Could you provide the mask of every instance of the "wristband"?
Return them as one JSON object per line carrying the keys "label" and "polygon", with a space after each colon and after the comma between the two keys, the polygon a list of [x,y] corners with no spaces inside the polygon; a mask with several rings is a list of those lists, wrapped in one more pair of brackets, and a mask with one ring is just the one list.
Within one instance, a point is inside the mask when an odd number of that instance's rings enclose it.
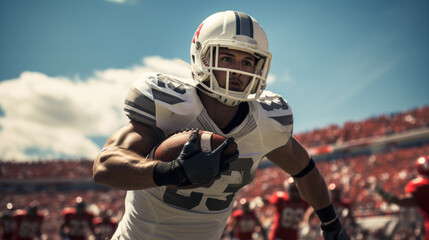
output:
{"label": "wristband", "polygon": [[323,224],[328,224],[331,222],[335,221],[336,217],[337,219],[336,213],[333,207],[332,202],[330,205],[322,209],[317,210],[315,211],[322,223]]}
{"label": "wristband", "polygon": [[310,160],[306,167],[300,172],[298,174],[294,175],[291,176],[294,178],[300,178],[304,176],[308,173],[315,167],[315,163],[313,159],[314,158],[310,158]]}
{"label": "wristband", "polygon": [[181,183],[181,179],[179,175],[177,170],[176,161],[172,161],[174,162],[159,162],[155,164],[153,171],[153,179],[155,183],[159,186],[168,185],[178,185]]}
{"label": "wristband", "polygon": [[337,231],[342,229],[342,226],[338,218],[336,217],[335,219],[328,224],[322,224],[322,226],[321,227],[324,232],[332,232]]}

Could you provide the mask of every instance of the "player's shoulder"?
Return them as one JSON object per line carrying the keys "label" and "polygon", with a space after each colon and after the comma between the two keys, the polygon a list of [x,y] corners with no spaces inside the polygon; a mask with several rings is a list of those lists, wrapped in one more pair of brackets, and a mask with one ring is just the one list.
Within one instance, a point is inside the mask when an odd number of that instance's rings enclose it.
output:
{"label": "player's shoulder", "polygon": [[63,209],[61,213],[63,216],[72,215],[76,214],[76,210],[75,208],[67,207]]}
{"label": "player's shoulder", "polygon": [[232,213],[233,218],[234,217],[238,217],[242,215],[243,215],[243,211],[240,209],[236,209],[238,210],[234,210]]}
{"label": "player's shoulder", "polygon": [[291,108],[288,102],[280,95],[270,91],[266,90],[265,90],[257,100],[257,103],[258,101],[260,107],[265,111],[270,112],[277,112],[285,114],[291,114],[292,112]]}
{"label": "player's shoulder", "polygon": [[423,177],[418,177],[409,181],[405,188],[405,191],[410,193],[415,191],[420,188],[424,187],[425,188],[429,188],[429,178]]}
{"label": "player's shoulder", "polygon": [[27,215],[27,211],[23,209],[18,209],[14,211],[14,216],[17,217],[23,217]]}
{"label": "player's shoulder", "polygon": [[158,112],[161,111],[166,114],[169,113],[177,114],[183,116],[189,115],[195,111],[195,105],[200,103],[195,86],[191,84],[191,80],[160,73],[152,72],[150,73],[145,73],[136,81],[132,85],[126,97],[125,102],[124,110],[126,114],[130,119],[145,123],[150,126],[155,125],[155,120]]}
{"label": "player's shoulder", "polygon": [[278,192],[273,193],[270,198],[270,202],[273,204],[277,203],[277,202],[285,199],[288,198],[288,194],[286,192],[280,191],[276,191]]}
{"label": "player's shoulder", "polygon": [[252,110],[259,113],[260,117],[268,119],[279,123],[283,126],[292,125],[293,123],[293,115],[291,107],[287,101],[281,96],[275,93],[266,90],[262,94],[258,99],[254,102]]}
{"label": "player's shoulder", "polygon": [[152,99],[156,99],[156,100],[170,104],[174,104],[186,101],[186,97],[190,94],[195,93],[195,88],[191,79],[177,77],[172,75],[156,72],[148,72],[143,74],[132,84],[132,88],[134,88],[141,93]]}

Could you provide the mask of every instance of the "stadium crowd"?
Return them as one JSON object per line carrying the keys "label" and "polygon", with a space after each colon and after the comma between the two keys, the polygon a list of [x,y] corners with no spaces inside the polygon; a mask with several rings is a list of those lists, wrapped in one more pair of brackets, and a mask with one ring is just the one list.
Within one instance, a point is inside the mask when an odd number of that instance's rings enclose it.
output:
{"label": "stadium crowd", "polygon": [[[371,118],[361,121],[351,121],[344,123],[342,127],[336,125],[332,125],[322,128],[300,133],[293,135],[306,147],[311,147],[339,143],[352,140],[380,136],[384,136],[424,127],[429,127],[429,106],[426,106],[412,110],[388,115],[383,115]],[[52,160],[47,160],[17,164],[11,161],[1,162],[0,169],[0,178],[7,179],[23,179],[46,178],[84,178],[92,175],[92,162],[85,159],[70,161],[65,161],[61,159],[54,159]]]}
{"label": "stadium crowd", "polygon": [[[429,142],[422,143],[404,147],[392,147],[379,151],[361,154],[336,156],[326,160],[321,160],[316,162],[327,183],[341,188],[341,197],[350,200],[351,208],[357,226],[349,227],[348,231],[353,239],[420,239],[422,221],[414,209],[405,209],[385,203],[382,198],[370,191],[371,183],[382,183],[384,188],[396,194],[402,194],[406,183],[417,175],[412,163],[418,156],[429,153]],[[68,207],[73,207],[79,197],[87,203],[87,209],[96,216],[100,216],[105,210],[111,210],[116,218],[120,219],[124,210],[124,200],[125,191],[108,189],[54,190],[46,190],[27,192],[13,192],[9,190],[0,195],[0,212],[5,213],[12,204],[15,209],[25,209],[31,205],[37,205],[44,217],[41,231],[43,239],[61,239],[60,234],[61,225],[64,221],[63,210]],[[344,142],[356,139],[390,135],[415,129],[429,127],[429,106],[394,114],[375,117],[361,121],[345,123],[342,127],[335,125],[294,135],[307,147],[311,147]],[[54,160],[23,163],[7,161],[0,161],[0,180],[67,179],[71,181],[75,179],[90,179],[92,175],[92,160]],[[284,183],[290,177],[278,168],[268,164],[257,170],[255,179],[239,193],[237,200],[244,198],[248,200],[262,224],[268,230],[272,223],[274,212],[273,208],[264,203],[263,199],[267,199],[273,194],[279,191],[286,191]],[[314,221],[301,225],[301,239],[315,239],[319,236],[312,224],[320,224]]]}

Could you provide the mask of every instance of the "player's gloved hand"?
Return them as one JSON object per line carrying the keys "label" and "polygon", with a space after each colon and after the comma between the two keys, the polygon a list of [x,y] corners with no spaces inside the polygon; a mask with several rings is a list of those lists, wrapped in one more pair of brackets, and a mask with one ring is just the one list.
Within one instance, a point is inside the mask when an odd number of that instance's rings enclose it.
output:
{"label": "player's gloved hand", "polygon": [[198,137],[198,131],[193,131],[188,141],[184,146],[180,155],[176,160],[169,162],[159,162],[155,165],[153,173],[153,178],[156,184],[160,186],[165,185],[169,185],[184,186],[192,184],[196,184],[207,183],[219,177],[221,172],[229,167],[229,163],[237,159],[239,155],[238,150],[233,154],[225,159],[222,156],[223,150],[229,147],[233,143],[233,139],[229,138],[218,147],[211,152],[202,152],[198,147],[197,141]]}
{"label": "player's gloved hand", "polygon": [[322,225],[321,227],[323,231],[323,236],[325,240],[350,240],[350,239],[347,233],[343,228],[338,218],[335,221],[331,223],[326,225]]}

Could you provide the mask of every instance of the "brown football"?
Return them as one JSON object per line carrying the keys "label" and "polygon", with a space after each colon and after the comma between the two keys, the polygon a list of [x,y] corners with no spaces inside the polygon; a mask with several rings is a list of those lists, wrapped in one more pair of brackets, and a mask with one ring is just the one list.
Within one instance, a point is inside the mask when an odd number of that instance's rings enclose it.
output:
{"label": "brown football", "polygon": [[[173,134],[159,143],[150,153],[150,158],[158,160],[165,162],[169,162],[177,159],[181,152],[184,146],[188,141],[193,129],[186,129],[181,131],[180,131]],[[204,152],[208,152],[212,151],[221,145],[226,139],[225,137],[215,133],[208,131],[198,130],[198,140],[197,138],[198,147]],[[227,149],[225,149],[222,155],[225,156],[229,156],[237,150],[237,145],[234,141]],[[197,184],[189,186],[180,187],[180,189],[187,189],[202,186],[202,184]]]}

